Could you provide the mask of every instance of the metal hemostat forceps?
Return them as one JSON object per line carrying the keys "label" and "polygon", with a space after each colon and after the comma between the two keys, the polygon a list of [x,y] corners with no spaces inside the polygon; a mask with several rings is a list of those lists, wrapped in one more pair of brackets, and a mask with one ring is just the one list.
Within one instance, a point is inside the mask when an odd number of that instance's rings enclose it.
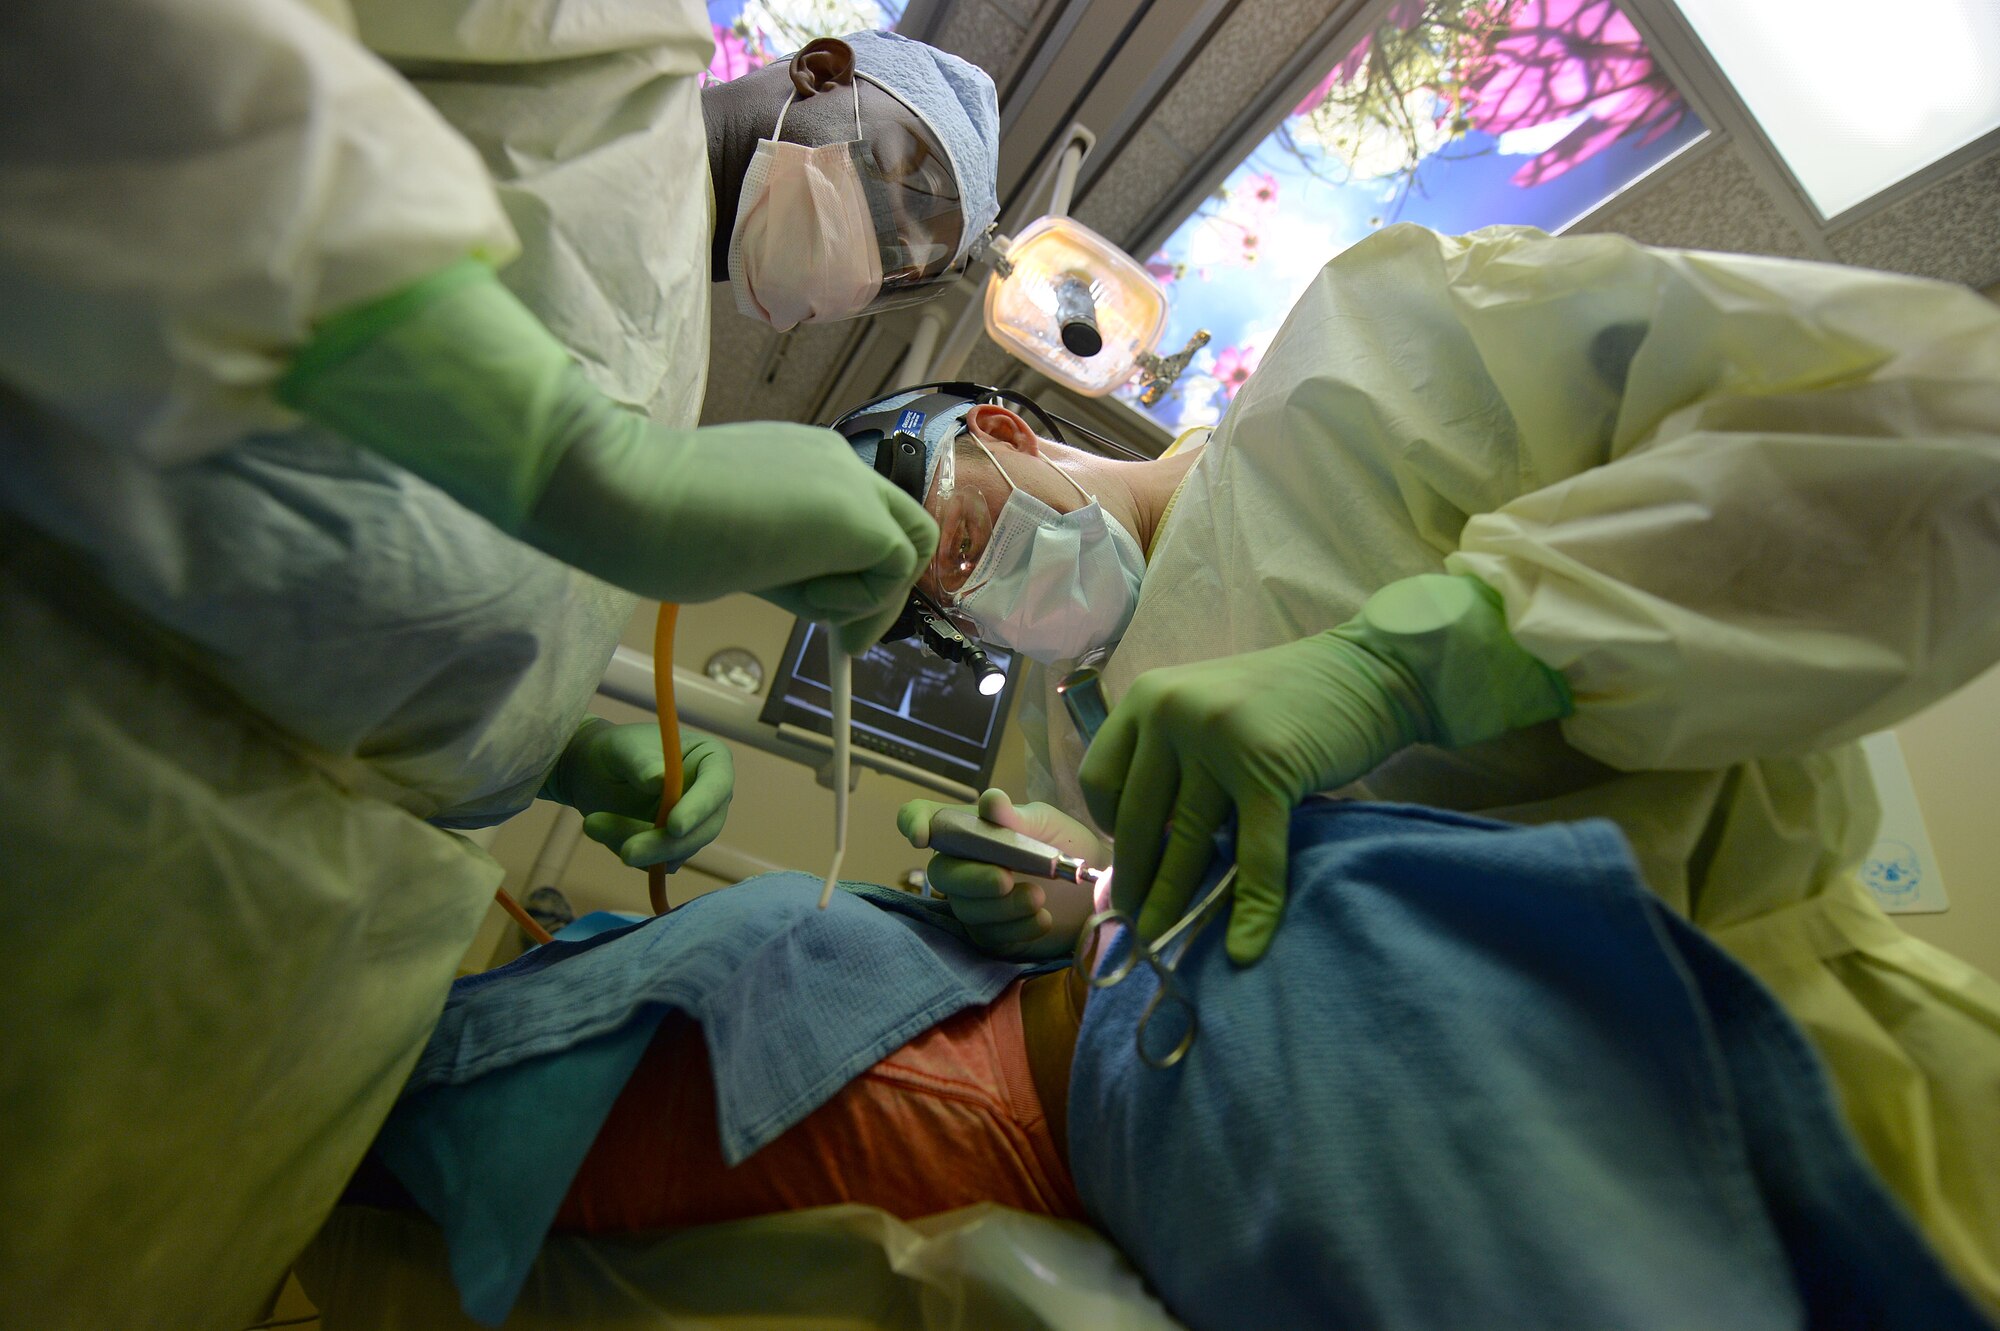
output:
{"label": "metal hemostat forceps", "polygon": [[[1228,898],[1238,870],[1233,863],[1188,913],[1150,945],[1138,939],[1135,919],[1125,911],[1113,909],[1100,910],[1086,920],[1079,935],[1073,964],[1093,990],[1109,988],[1125,981],[1142,959],[1154,972],[1159,986],[1145,1007],[1134,1030],[1138,1056],[1150,1066],[1164,1070],[1177,1064],[1192,1047],[1198,1030],[1197,1013],[1191,998],[1177,977],[1177,970],[1197,935],[1220,913]],[[1116,968],[1095,975],[1090,972],[1095,943],[1101,928],[1109,923],[1126,926],[1131,938],[1130,950]],[[1151,1022],[1166,1003],[1181,1008],[1186,1027],[1179,1041],[1167,1053],[1154,1055],[1145,1039]]]}
{"label": "metal hemostat forceps", "polygon": [[[1106,908],[1090,916],[1079,933],[1073,965],[1093,989],[1105,989],[1124,981],[1142,959],[1157,976],[1158,988],[1143,1010],[1134,1034],[1138,1055],[1150,1066],[1163,1070],[1179,1063],[1193,1045],[1198,1028],[1196,1009],[1175,974],[1196,936],[1225,906],[1237,872],[1233,863],[1189,912],[1149,946],[1138,938],[1135,919],[1127,912]],[[1085,666],[1065,675],[1056,688],[1087,749],[1108,713],[1098,670]],[[1097,975],[1089,970],[1101,929],[1108,924],[1125,925],[1131,938],[1131,948],[1118,967]],[[1183,1010],[1185,1030],[1179,1041],[1163,1055],[1155,1056],[1148,1048],[1146,1037],[1152,1018],[1169,1002]],[[1101,905],[1108,901],[1109,870],[1098,878],[1096,901]]]}

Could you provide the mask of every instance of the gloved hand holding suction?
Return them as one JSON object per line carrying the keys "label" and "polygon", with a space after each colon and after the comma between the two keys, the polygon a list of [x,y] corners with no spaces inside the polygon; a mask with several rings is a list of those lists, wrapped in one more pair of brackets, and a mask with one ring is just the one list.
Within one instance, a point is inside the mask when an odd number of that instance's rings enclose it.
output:
{"label": "gloved hand holding suction", "polygon": [[894,620],[936,543],[936,526],[920,505],[860,462],[838,434],[815,427],[771,421],[671,431],[613,403],[587,383],[564,349],[482,264],[466,262],[323,325],[280,385],[287,404],[412,470],[510,533],[564,561],[642,596],[684,603],[751,591],[802,617],[830,623],[844,651],[864,651]]}
{"label": "gloved hand holding suction", "polygon": [[621,725],[591,716],[579,728],[540,792],[542,797],[568,805],[585,814],[584,834],[614,851],[630,867],[663,864],[670,873],[721,834],[733,795],[733,761],[726,745],[709,736],[684,731],[682,751],[684,790],[663,828],[654,826],[665,766],[659,728],[650,722]]}

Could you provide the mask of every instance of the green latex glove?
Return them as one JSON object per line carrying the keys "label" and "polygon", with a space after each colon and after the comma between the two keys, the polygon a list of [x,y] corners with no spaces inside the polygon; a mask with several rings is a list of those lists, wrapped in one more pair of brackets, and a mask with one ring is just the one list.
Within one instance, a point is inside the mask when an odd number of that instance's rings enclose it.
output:
{"label": "green latex glove", "polygon": [[[1042,960],[1070,954],[1084,923],[1094,909],[1090,889],[1073,882],[1022,875],[993,864],[965,860],[941,853],[933,856],[925,869],[928,882],[940,893],[978,946],[993,955],[1016,960]],[[985,820],[1023,833],[1100,868],[1109,863],[1109,848],[1088,828],[1044,802],[1015,806],[1000,789],[987,789],[974,806],[949,805],[927,800],[908,801],[898,812],[898,829],[915,848],[927,849],[931,817],[942,808],[967,809]]]}
{"label": "green latex glove", "polygon": [[682,730],[683,793],[662,828],[653,826],[661,796],[665,768],[658,725],[650,723],[620,725],[591,716],[578,729],[541,789],[541,797],[563,803],[585,814],[584,834],[614,851],[630,867],[644,867],[663,862],[671,873],[721,833],[733,795],[733,760],[727,747],[715,738]]}
{"label": "green latex glove", "polygon": [[431,481],[472,510],[559,559],[642,596],[676,602],[705,601],[732,592],[751,591],[802,617],[830,623],[844,650],[858,654],[887,630],[936,544],[936,526],[920,505],[859,461],[838,433],[779,421],[673,431],[650,423],[594,389],[551,335],[482,265],[467,262],[322,326],[278,386],[285,403]]}
{"label": "green latex glove", "polygon": [[1233,961],[1246,965],[1263,955],[1278,925],[1287,885],[1290,812],[1308,795],[1354,782],[1404,747],[1420,742],[1455,748],[1491,739],[1509,730],[1570,714],[1572,701],[1562,679],[1512,641],[1498,594],[1470,576],[1425,575],[1390,584],[1370,599],[1359,616],[1336,629],[1280,647],[1143,674],[1113,710],[1088,750],[1078,775],[1093,816],[1116,835],[1115,906],[1136,912],[1141,937],[1155,938],[1183,914],[1213,855],[1211,838],[1234,812],[1238,871],[1226,948]]}

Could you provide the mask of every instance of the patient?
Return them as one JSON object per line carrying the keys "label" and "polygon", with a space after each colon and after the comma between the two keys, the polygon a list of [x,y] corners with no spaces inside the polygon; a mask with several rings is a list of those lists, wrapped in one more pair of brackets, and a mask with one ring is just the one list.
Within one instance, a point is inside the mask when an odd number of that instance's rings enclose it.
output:
{"label": "patient", "polygon": [[700,1028],[679,1013],[666,1017],[590,1147],[551,1225],[554,1232],[627,1232],[713,1223],[818,1206],[860,1202],[909,1220],[985,1202],[1067,1219],[1085,1218],[1068,1167],[1063,1117],[1085,985],[1068,969],[1014,980],[988,1005],[965,1009],[926,1030],[858,1075],[825,1103],[732,1169],[723,1158],[718,1131],[715,1086]]}
{"label": "patient", "polygon": [[[992,1002],[951,1015],[868,1068],[812,1113],[733,1169],[722,1158],[716,1129],[714,1084],[699,1026],[684,1017],[669,1015],[608,1116],[555,1217],[554,1230],[593,1233],[710,1223],[779,1211],[850,1202],[874,1205],[907,1220],[985,1201],[1064,1218],[1084,1218],[1068,1169],[1065,1122],[1070,1069],[1088,991],[1080,970],[1065,966],[1013,979]],[[974,945],[994,957],[1036,963],[1069,959],[1082,923],[1093,908],[1088,889],[1073,883],[1036,879],[938,854],[926,874]],[[1108,851],[1091,831],[1044,804],[1016,810],[1003,791],[989,789],[976,806],[982,817],[1036,836],[1092,863],[1109,864]],[[898,825],[916,848],[927,848],[929,817],[943,805],[919,799],[901,809]]]}
{"label": "patient", "polygon": [[[1287,923],[1258,967],[1231,965],[1216,927],[1198,937],[1178,973],[1201,1022],[1187,1059],[1164,1072],[1138,1058],[1133,1032],[1155,985],[1147,966],[1091,997],[1050,952],[1074,938],[1091,904],[1069,884],[1016,882],[1004,872],[934,857],[929,875],[954,889],[945,902],[855,883],[820,912],[814,878],[769,874],[626,929],[539,949],[504,969],[460,981],[370,1163],[398,1181],[359,1180],[350,1201],[415,1203],[441,1225],[465,1311],[492,1325],[506,1318],[549,1232],[645,1232],[849,1201],[912,1218],[984,1201],[1092,1224],[1109,1236],[1188,1326],[1975,1327],[1985,1325],[1854,1150],[1811,1049],[1760,985],[1644,890],[1620,835],[1606,822],[1519,827],[1417,808],[1311,801],[1293,816]],[[987,793],[980,811],[1076,849],[1090,833],[1053,810]],[[935,805],[915,801],[898,821],[919,845]],[[1104,940],[1110,964],[1132,944],[1121,932]]]}

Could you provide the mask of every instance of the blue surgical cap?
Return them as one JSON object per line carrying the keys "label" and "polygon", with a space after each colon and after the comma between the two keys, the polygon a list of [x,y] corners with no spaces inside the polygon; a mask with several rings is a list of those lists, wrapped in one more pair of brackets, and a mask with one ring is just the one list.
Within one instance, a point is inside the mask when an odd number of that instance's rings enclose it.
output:
{"label": "blue surgical cap", "polygon": [[[965,417],[978,403],[971,401],[963,401],[942,411],[929,414],[918,433],[925,448],[925,464],[922,498],[928,498],[942,452],[942,446],[956,437]],[[894,411],[926,394],[931,390],[918,390],[890,397],[870,409],[870,413]],[[850,443],[858,457],[872,468],[875,462],[878,442],[874,437]]]}
{"label": "blue surgical cap", "polygon": [[959,187],[963,227],[952,265],[957,266],[997,216],[997,163],[999,144],[999,120],[995,85],[984,71],[958,57],[889,31],[862,31],[841,38],[854,50],[857,72],[901,100],[914,111],[943,147]]}

